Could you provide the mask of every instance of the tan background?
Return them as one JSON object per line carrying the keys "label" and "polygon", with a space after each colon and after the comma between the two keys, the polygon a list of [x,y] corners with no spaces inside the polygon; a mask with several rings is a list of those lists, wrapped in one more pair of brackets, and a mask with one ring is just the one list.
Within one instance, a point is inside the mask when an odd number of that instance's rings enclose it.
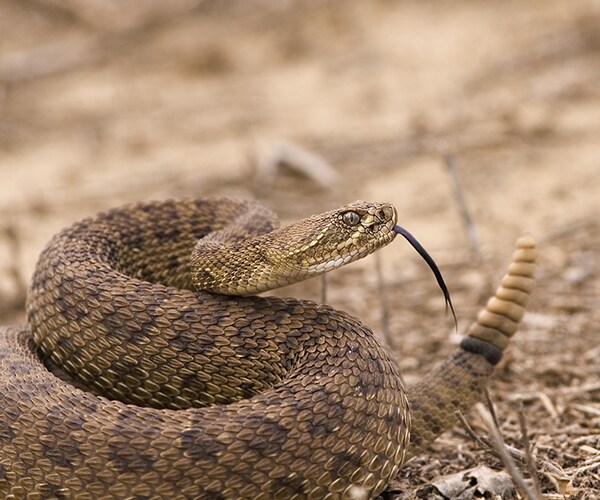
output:
{"label": "tan background", "polygon": [[[124,202],[156,198],[217,195],[257,198],[288,221],[361,198],[393,202],[400,212],[400,223],[413,232],[438,261],[453,293],[462,331],[510,256],[512,241],[526,228],[541,241],[540,286],[520,337],[492,388],[508,439],[518,440],[517,403],[524,400],[544,492],[557,495],[564,483],[573,498],[594,498],[593,484],[600,476],[599,247],[600,179],[600,1],[456,1],[215,1],[1,0],[0,7],[0,316],[4,323],[23,317],[22,283],[31,274],[38,252],[53,233],[79,218]],[[381,252],[381,269],[389,293],[391,341],[408,381],[418,377],[453,347],[454,337],[432,277],[409,246],[397,242]],[[500,462],[463,437],[458,428],[403,472],[406,499],[439,475],[481,463],[498,466]],[[378,296],[374,257],[334,273],[328,281],[328,302],[351,311],[379,331],[382,299]],[[324,184],[289,169],[280,169],[269,186],[259,163],[276,152],[283,139],[308,149],[333,165],[337,178]],[[468,244],[443,154],[454,157],[481,242],[484,263],[479,266]],[[280,292],[319,299],[321,282],[316,280]]]}

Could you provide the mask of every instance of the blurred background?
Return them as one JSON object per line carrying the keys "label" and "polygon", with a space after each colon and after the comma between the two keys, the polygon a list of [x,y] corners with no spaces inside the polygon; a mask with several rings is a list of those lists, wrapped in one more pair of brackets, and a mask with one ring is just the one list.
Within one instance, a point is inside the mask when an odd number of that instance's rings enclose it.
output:
{"label": "blurred background", "polygon": [[[534,440],[537,452],[565,474],[540,472],[545,492],[589,499],[600,469],[600,384],[599,312],[600,174],[600,2],[596,0],[391,1],[160,0],[0,0],[0,318],[3,324],[23,318],[25,289],[39,252],[51,235],[75,220],[126,202],[173,197],[227,196],[258,199],[287,222],[359,199],[390,201],[399,209],[400,223],[414,233],[441,265],[457,305],[461,332],[503,270],[515,238],[526,228],[541,241],[540,285],[520,342],[495,383],[495,397],[505,406],[505,433],[515,432],[514,404],[523,402],[536,426]],[[397,242],[382,251],[378,263],[372,257],[333,274],[328,282],[327,301],[360,317],[378,332],[389,329],[388,341],[410,382],[453,348],[452,324],[443,314],[443,301],[429,272],[408,245]],[[456,432],[436,445],[438,452],[404,473],[410,492],[457,465]],[[318,300],[322,292],[319,279],[280,292]],[[574,428],[591,440],[574,445],[567,432],[557,439],[557,429]],[[473,451],[471,463],[461,454],[458,467],[494,458]],[[423,473],[423,463],[438,464]]]}

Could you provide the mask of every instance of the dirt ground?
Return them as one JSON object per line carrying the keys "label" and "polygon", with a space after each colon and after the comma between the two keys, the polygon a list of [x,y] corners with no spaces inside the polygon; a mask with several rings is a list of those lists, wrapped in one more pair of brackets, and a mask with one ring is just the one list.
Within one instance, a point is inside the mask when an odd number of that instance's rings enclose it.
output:
{"label": "dirt ground", "polygon": [[[523,414],[532,447],[535,475],[517,459],[530,491],[535,492],[536,477],[545,498],[600,499],[600,27],[600,4],[597,0],[375,1],[192,0],[119,2],[115,0],[0,0],[0,325],[23,319],[25,287],[39,251],[54,232],[80,218],[127,201],[217,195],[258,199],[289,221],[359,199],[390,201],[398,208],[401,224],[411,230],[437,260],[449,285],[463,332],[503,272],[516,237],[526,229],[539,240],[539,283],[524,324],[489,388],[506,445],[525,451],[518,414]],[[398,240],[374,256],[329,275],[326,301],[359,317],[377,331],[383,331],[382,310],[387,301],[389,341],[409,384],[455,348],[457,337],[430,272],[410,247]],[[409,461],[383,498],[441,498],[439,480],[479,465],[502,470],[502,460],[468,436],[459,424],[426,453]],[[305,163],[294,157],[272,171],[279,154],[299,146],[316,155],[316,174],[297,169]],[[456,168],[479,245],[471,246],[450,168]],[[320,300],[321,280],[312,280],[277,293]],[[477,413],[466,416],[477,435],[488,434]],[[379,293],[376,266],[380,265],[385,294]],[[524,492],[505,492],[501,498],[524,498]],[[459,498],[478,497],[473,488]]]}

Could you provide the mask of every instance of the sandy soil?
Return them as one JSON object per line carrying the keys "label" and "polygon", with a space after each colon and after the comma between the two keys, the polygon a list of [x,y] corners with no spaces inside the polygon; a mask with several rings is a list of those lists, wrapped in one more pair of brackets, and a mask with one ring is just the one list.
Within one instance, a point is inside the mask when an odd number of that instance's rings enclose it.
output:
{"label": "sandy soil", "polygon": [[[220,195],[257,198],[288,221],[358,199],[386,200],[397,205],[402,224],[413,232],[437,259],[450,285],[463,332],[510,257],[512,241],[526,228],[540,241],[540,283],[522,329],[490,388],[506,442],[523,451],[518,415],[523,412],[530,436],[541,489],[548,498],[600,498],[600,95],[600,2],[592,0],[461,1],[244,1],[140,0],[124,10],[120,2],[101,0],[0,0],[0,318],[4,324],[23,318],[24,287],[42,247],[53,233],[79,218],[128,201],[173,197]],[[432,277],[408,245],[397,243],[379,253],[390,309],[390,341],[408,382],[418,378],[454,347],[456,339]],[[436,479],[481,464],[500,469],[503,463],[472,440],[459,425],[424,454],[408,463],[384,498],[431,498]],[[373,257],[330,275],[327,302],[350,311],[381,332],[381,302]],[[284,167],[270,180],[260,166],[281,147],[285,140],[314,152],[334,167],[335,178],[314,178]],[[480,241],[481,263],[468,240],[445,158],[453,158]],[[322,295],[319,279],[280,292],[317,299]],[[477,433],[486,434],[476,414],[467,417]],[[530,488],[535,479],[523,468]]]}

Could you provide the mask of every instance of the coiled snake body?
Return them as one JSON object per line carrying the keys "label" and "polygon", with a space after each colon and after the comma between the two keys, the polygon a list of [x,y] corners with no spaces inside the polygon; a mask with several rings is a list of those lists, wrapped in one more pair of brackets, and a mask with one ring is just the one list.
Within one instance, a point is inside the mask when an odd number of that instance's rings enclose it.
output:
{"label": "coiled snake body", "polygon": [[272,213],[256,204],[222,199],[144,203],[113,210],[83,221],[58,234],[42,252],[29,290],[27,324],[0,329],[0,493],[3,498],[171,498],[370,498],[384,489],[407,457],[415,454],[453,423],[455,412],[478,400],[492,370],[517,327],[533,283],[534,241],[529,237],[520,238],[508,275],[457,351],[419,384],[405,390],[397,366],[367,327],[346,313],[310,301],[269,297],[240,297],[312,276],[368,254],[395,238],[396,211],[391,205],[360,202],[279,229]]}

